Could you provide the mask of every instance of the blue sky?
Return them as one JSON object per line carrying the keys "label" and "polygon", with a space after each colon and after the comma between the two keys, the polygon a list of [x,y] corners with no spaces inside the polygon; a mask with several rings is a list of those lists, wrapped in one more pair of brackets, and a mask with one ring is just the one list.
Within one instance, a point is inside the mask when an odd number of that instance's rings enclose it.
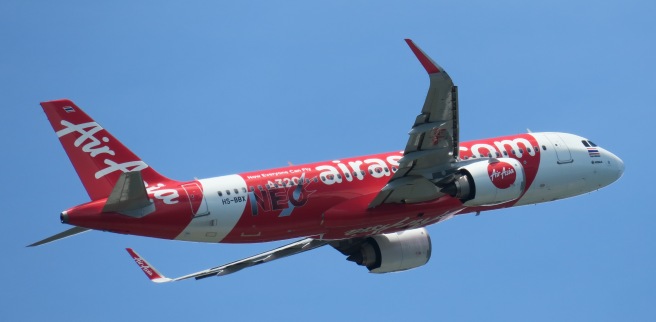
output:
{"label": "blue sky", "polygon": [[[655,6],[653,1],[552,1],[541,3],[518,1],[419,1],[415,2],[293,1],[286,2],[150,1],[114,1],[100,4],[83,1],[42,2],[5,0],[0,3],[0,96],[3,101],[0,135],[3,150],[0,212],[3,216],[0,315],[2,321],[233,320],[308,320],[585,321],[652,321],[656,319],[656,219],[653,215],[653,106],[656,99]],[[572,199],[461,217],[429,228],[434,247],[431,261],[424,267],[404,273],[373,275],[347,261],[334,249],[324,248],[220,278],[156,285],[149,282],[123,249],[132,246],[166,275],[176,276],[211,267],[278,246],[284,242],[252,245],[196,244],[92,232],[33,249],[23,246],[68,228],[59,223],[58,212],[88,199],[38,102],[69,97],[158,171],[177,179],[201,178],[259,169],[402,149],[409,129],[424,100],[429,79],[402,39],[411,38],[448,71],[459,88],[462,140],[533,131],[561,131],[583,135],[622,157],[627,168],[623,178],[605,189]]]}

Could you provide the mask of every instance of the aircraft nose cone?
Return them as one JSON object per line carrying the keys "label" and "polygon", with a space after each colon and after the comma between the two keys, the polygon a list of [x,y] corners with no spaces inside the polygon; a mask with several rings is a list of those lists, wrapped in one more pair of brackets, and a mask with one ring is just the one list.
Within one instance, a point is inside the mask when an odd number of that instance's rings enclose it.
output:
{"label": "aircraft nose cone", "polygon": [[617,179],[618,179],[623,175],[625,167],[623,162],[619,157],[615,156],[614,156],[616,160],[615,161],[616,165],[617,163],[618,171],[618,175]]}
{"label": "aircraft nose cone", "polygon": [[608,151],[609,156],[609,160],[612,174],[612,182],[616,181],[617,180],[623,175],[625,168],[624,163],[620,158],[613,154],[609,152]]}

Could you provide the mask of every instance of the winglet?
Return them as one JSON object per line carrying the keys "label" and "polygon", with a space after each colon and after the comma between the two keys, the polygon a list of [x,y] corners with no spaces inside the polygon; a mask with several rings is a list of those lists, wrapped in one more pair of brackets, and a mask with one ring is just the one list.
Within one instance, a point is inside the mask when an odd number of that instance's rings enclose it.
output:
{"label": "winglet", "polygon": [[441,68],[427,55],[410,39],[405,39],[406,42],[415,55],[428,73],[429,74],[441,73]]}
{"label": "winglet", "polygon": [[132,249],[130,248],[126,248],[127,251],[141,269],[151,281],[157,283],[161,283],[173,281],[172,279],[166,277],[158,271],[143,258]]}

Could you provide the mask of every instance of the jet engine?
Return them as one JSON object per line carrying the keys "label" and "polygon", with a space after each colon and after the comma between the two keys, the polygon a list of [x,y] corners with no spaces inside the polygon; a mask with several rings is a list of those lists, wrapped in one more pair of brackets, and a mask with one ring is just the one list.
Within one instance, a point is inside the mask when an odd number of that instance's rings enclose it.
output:
{"label": "jet engine", "polygon": [[367,267],[371,273],[386,273],[406,270],[418,267],[426,264],[430,258],[431,254],[431,242],[426,228],[418,228],[399,232],[376,235],[365,239],[360,243],[351,246],[348,250],[335,246],[339,250],[348,255],[347,260],[352,261],[359,265]]}
{"label": "jet engine", "polygon": [[526,179],[523,167],[518,160],[510,158],[502,158],[498,159],[491,159],[466,165],[458,169],[453,180],[442,188],[441,192],[448,194],[459,199],[467,206],[490,206],[518,199],[524,191],[526,183]]}

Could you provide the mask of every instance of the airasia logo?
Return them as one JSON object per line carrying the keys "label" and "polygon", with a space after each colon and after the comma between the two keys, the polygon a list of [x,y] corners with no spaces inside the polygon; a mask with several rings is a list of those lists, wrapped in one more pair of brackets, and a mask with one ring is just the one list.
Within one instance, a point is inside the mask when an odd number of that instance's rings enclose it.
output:
{"label": "airasia logo", "polygon": [[508,163],[504,162],[496,162],[494,163],[490,163],[487,168],[488,174],[492,183],[499,189],[506,189],[510,187],[516,180],[516,172],[512,165]]}
{"label": "airasia logo", "polygon": [[[65,127],[55,133],[60,138],[72,133],[78,133],[81,135],[74,141],[74,145],[77,149],[81,146],[82,151],[89,154],[93,158],[101,154],[116,156],[116,152],[112,150],[108,145],[103,145],[103,142],[107,144],[110,140],[106,137],[98,138],[95,135],[100,131],[104,129],[95,122],[88,122],[80,124],[73,124],[63,119],[60,124]],[[107,175],[116,171],[129,172],[142,170],[149,167],[147,164],[140,160],[118,163],[106,157],[103,162],[107,167],[96,172],[94,178],[99,179]]]}

